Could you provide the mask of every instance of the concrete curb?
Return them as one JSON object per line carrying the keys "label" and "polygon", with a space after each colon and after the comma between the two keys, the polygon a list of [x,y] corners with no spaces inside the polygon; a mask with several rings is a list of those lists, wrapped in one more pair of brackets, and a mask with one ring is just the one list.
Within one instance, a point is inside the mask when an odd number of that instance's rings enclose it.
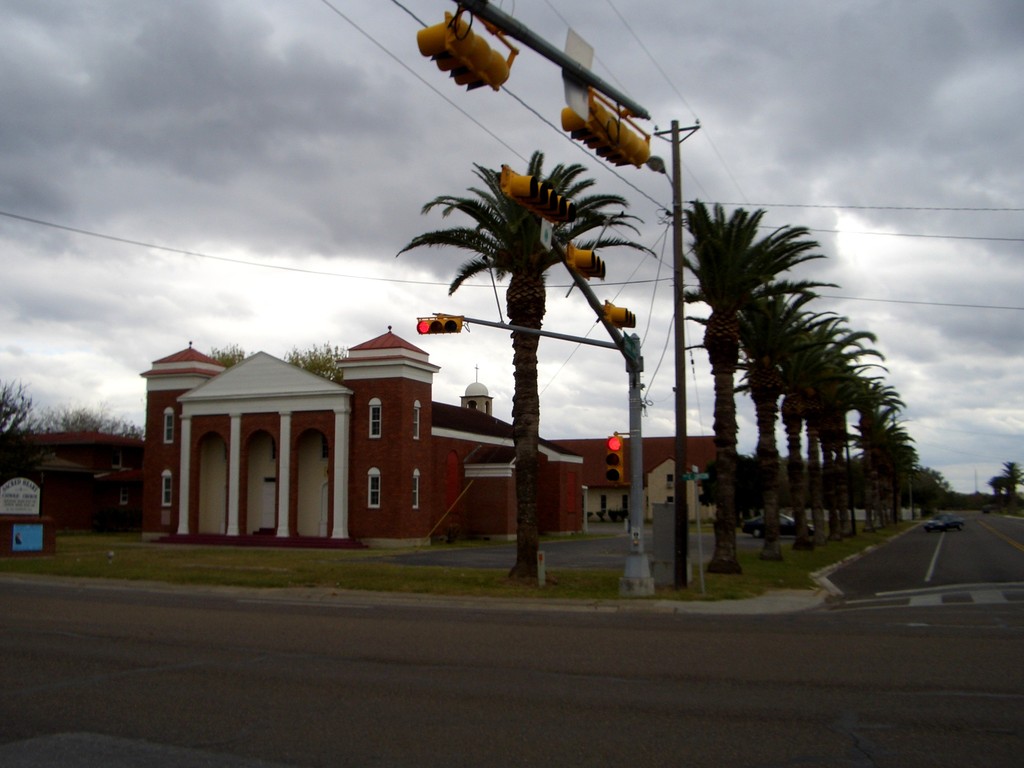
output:
{"label": "concrete curb", "polygon": [[92,592],[147,592],[159,594],[183,594],[207,595],[249,603],[308,605],[342,608],[372,608],[378,606],[496,612],[627,613],[717,615],[725,616],[785,614],[812,610],[824,604],[828,596],[826,590],[777,590],[758,597],[740,600],[702,601],[684,601],[657,599],[584,600],[536,598],[500,598],[380,592],[323,588],[258,589],[228,586],[183,585],[154,582],[76,578],[45,575],[0,573],[0,583],[14,583],[64,586]]}

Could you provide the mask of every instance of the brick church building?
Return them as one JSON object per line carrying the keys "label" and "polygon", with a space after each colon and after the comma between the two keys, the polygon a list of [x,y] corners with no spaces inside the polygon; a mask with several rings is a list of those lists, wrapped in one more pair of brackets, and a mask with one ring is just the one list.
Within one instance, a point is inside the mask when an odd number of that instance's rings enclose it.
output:
{"label": "brick church building", "polygon": [[[344,384],[334,383],[260,351],[228,369],[191,347],[154,362],[146,373],[147,399],[143,494],[143,533],[145,538],[237,543],[287,539],[294,544],[341,546],[354,541],[373,546],[421,544],[451,534],[512,539],[516,532],[515,472],[511,425],[491,416],[492,401],[484,385],[471,383],[459,407],[432,401],[432,380],[441,368],[431,363],[427,353],[389,331],[352,349],[339,363]],[[581,495],[582,457],[541,439],[537,517],[541,532],[569,533],[583,528]]]}

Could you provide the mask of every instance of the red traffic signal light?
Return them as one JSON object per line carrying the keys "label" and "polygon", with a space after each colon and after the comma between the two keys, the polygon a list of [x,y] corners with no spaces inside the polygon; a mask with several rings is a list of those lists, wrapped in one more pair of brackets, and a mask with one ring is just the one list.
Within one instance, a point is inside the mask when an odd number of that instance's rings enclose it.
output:
{"label": "red traffic signal light", "polygon": [[463,316],[435,315],[431,317],[422,317],[417,320],[417,331],[419,335],[457,333],[461,332],[464,320]]}
{"label": "red traffic signal light", "polygon": [[613,484],[624,484],[626,481],[626,470],[624,460],[624,440],[617,434],[608,437],[606,441],[606,479]]}

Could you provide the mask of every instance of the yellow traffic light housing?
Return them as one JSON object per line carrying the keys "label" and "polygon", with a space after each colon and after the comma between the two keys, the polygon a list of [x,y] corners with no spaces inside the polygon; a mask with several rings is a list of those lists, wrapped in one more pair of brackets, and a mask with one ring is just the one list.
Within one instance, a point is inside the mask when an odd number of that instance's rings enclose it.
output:
{"label": "yellow traffic light housing", "polygon": [[486,30],[499,39],[510,51],[507,57],[492,49],[483,37],[473,32],[470,24],[462,19],[463,10],[459,11],[454,17],[450,12],[445,12],[445,21],[417,31],[417,44],[422,55],[431,57],[441,71],[448,72],[457,84],[466,86],[468,90],[487,85],[496,91],[508,79],[512,63],[519,51],[507,41],[501,31],[488,22],[481,20]]}
{"label": "yellow traffic light housing", "polygon": [[461,332],[464,320],[464,316],[455,316],[436,314],[434,316],[428,317],[419,317],[417,323],[417,331],[420,335],[458,333]]}
{"label": "yellow traffic light housing", "polygon": [[566,263],[588,281],[592,276],[604,280],[606,275],[606,267],[604,262],[591,250],[577,248],[570,243],[565,247]]}
{"label": "yellow traffic light housing", "polygon": [[536,177],[514,173],[507,165],[503,165],[500,180],[500,187],[504,194],[540,217],[552,222],[570,222],[575,219],[576,211],[574,203],[567,198],[556,193],[552,184],[538,180]]}
{"label": "yellow traffic light housing", "polygon": [[650,158],[650,136],[642,131],[633,121],[629,111],[612,103],[590,87],[588,91],[589,117],[583,118],[568,106],[562,110],[561,119],[563,130],[569,132],[571,137],[581,141],[596,151],[598,155],[619,166],[629,164],[640,167]]}
{"label": "yellow traffic light housing", "polygon": [[603,313],[604,319],[612,325],[618,328],[636,328],[636,318],[634,313],[627,309],[618,307],[606,301],[604,304]]}
{"label": "yellow traffic light housing", "polygon": [[606,439],[606,480],[616,485],[621,485],[627,482],[627,476],[624,455],[624,442],[620,434],[616,433]]}

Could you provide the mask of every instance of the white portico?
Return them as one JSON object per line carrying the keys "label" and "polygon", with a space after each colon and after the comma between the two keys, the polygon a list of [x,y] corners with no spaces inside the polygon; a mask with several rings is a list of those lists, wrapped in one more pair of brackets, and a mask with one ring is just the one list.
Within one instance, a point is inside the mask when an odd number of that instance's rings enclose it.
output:
{"label": "white portico", "polygon": [[279,537],[314,536],[348,539],[348,490],[351,390],[260,352],[182,395],[179,515],[177,534],[205,533],[232,536],[271,531]]}

